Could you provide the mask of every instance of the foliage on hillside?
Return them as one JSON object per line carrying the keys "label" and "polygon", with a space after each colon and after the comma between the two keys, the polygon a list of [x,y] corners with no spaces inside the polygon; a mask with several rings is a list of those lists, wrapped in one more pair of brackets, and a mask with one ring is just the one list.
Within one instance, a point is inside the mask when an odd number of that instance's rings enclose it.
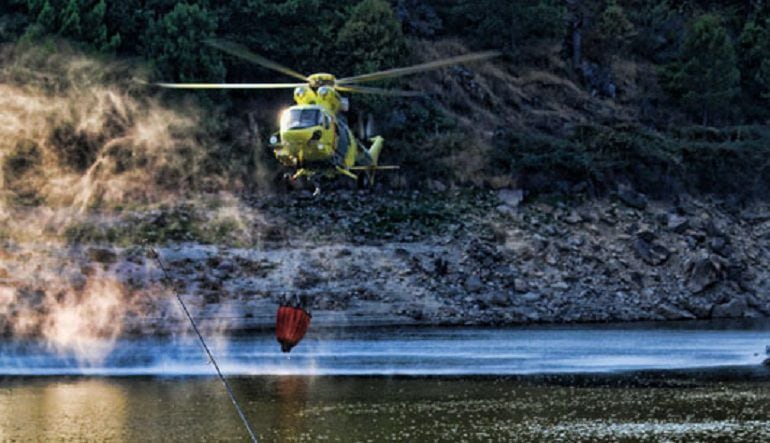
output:
{"label": "foliage on hillside", "polygon": [[[679,190],[760,193],[770,182],[769,157],[770,135],[761,127],[770,117],[770,4],[758,1],[526,0],[503,4],[493,1],[341,0],[332,4],[318,0],[245,0],[176,2],[167,0],[8,0],[0,4],[0,41],[42,46],[64,38],[91,56],[144,61],[150,70],[149,79],[176,81],[283,81],[287,78],[206,47],[202,42],[211,36],[231,40],[305,73],[326,71],[345,76],[489,48],[503,49],[504,56],[490,63],[456,67],[410,77],[385,85],[424,90],[428,95],[418,100],[353,96],[352,124],[369,112],[377,116],[377,129],[388,138],[384,161],[403,165],[385,185],[410,186],[439,181],[447,185],[524,186],[535,192],[607,191],[622,182],[665,195]],[[284,93],[196,93],[205,113],[207,143],[199,172],[239,186],[264,187],[266,177],[280,173],[258,142],[274,129],[274,112],[290,100]],[[31,145],[22,145],[2,162],[5,177],[28,174],[40,153]],[[86,167],[100,147],[78,144],[65,161]],[[166,106],[184,108],[185,93],[165,93]]]}

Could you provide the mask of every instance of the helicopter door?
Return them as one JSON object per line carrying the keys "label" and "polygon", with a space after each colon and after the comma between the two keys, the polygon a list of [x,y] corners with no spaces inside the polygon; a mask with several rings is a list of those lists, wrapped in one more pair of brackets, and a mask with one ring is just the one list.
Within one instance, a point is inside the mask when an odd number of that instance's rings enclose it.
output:
{"label": "helicopter door", "polygon": [[350,144],[347,127],[339,118],[337,121],[337,130],[338,134],[336,148],[332,158],[332,162],[336,165],[343,165]]}

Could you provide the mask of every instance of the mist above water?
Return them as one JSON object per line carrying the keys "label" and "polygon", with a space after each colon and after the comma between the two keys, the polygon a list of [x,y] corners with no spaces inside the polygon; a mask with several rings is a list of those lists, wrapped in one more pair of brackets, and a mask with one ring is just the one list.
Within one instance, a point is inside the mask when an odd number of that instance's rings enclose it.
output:
{"label": "mist above water", "polygon": [[[231,375],[492,375],[548,373],[584,373],[652,369],[678,369],[723,366],[758,365],[764,360],[764,347],[768,342],[767,329],[707,329],[708,323],[697,323],[684,328],[670,329],[603,327],[545,327],[498,330],[480,329],[414,329],[365,331],[351,330],[326,337],[313,332],[289,354],[283,354],[272,335],[240,337],[213,342],[212,350],[224,372]],[[210,376],[214,371],[203,357],[199,345],[193,340],[136,339],[120,341],[100,363],[85,365],[74,355],[55,353],[35,342],[4,342],[0,348],[0,375],[54,375],[75,374],[117,376],[136,375],[171,376]]]}
{"label": "mist above water", "polygon": [[[81,54],[63,42],[49,42],[39,45],[0,45],[0,262],[0,336],[42,342],[44,351],[72,357],[85,366],[96,364],[109,355],[123,330],[125,317],[145,315],[152,304],[167,295],[163,288],[148,281],[140,292],[120,278],[111,264],[96,267],[84,260],[79,245],[68,242],[68,233],[87,223],[95,223],[126,206],[144,208],[175,201],[193,191],[200,182],[202,164],[213,139],[202,122],[204,116],[193,101],[175,106],[163,103],[146,83],[144,67]],[[135,271],[146,277],[158,274],[152,265],[144,265]]]}

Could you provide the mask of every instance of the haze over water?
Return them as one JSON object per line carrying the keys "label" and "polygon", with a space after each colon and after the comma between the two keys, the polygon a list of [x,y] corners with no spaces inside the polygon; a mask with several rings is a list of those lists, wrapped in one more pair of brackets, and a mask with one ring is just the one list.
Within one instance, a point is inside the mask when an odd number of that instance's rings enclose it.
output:
{"label": "haze over water", "polygon": [[[315,330],[289,354],[282,354],[272,335],[264,334],[228,338],[214,337],[209,343],[223,370],[230,375],[496,375],[622,371],[652,369],[675,369],[720,366],[757,365],[765,359],[765,346],[770,344],[770,327],[761,323],[735,324],[693,322],[680,324],[652,325],[555,326],[502,329],[355,329],[343,331]],[[41,343],[10,341],[0,342],[0,375],[89,375],[112,376],[141,375],[164,376],[209,375],[213,373],[197,342],[191,338],[172,339],[138,338],[119,341],[102,362],[82,361],[77,355],[57,353]]]}
{"label": "haze over water", "polygon": [[[272,334],[209,340],[261,441],[458,441],[520,440],[537,441],[703,441],[709,439],[732,441],[770,439],[770,373],[760,365],[770,333],[763,323],[723,324],[712,322],[656,325],[533,327],[500,330],[480,329],[423,329],[323,331],[316,329],[289,355],[281,354]],[[102,363],[84,365],[75,355],[57,355],[40,343],[4,342],[0,350],[0,440],[192,441],[209,440],[246,441],[246,435],[230,402],[195,340],[134,339],[120,342]],[[731,369],[701,369],[682,372],[633,372],[638,369],[711,367],[730,365]]]}

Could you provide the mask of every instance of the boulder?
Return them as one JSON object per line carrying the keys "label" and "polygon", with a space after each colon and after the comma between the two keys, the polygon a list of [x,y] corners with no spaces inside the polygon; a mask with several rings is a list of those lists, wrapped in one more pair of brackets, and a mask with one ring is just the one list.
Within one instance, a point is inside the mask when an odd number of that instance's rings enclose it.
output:
{"label": "boulder", "polygon": [[712,311],[714,305],[708,300],[702,297],[690,297],[683,300],[683,304],[685,309],[690,312],[697,318],[708,318]]}
{"label": "boulder", "polygon": [[439,193],[443,193],[447,191],[448,187],[442,182],[438,180],[434,180],[430,179],[427,182],[427,186],[429,190]]}
{"label": "boulder", "polygon": [[656,311],[667,320],[689,320],[697,318],[690,312],[667,303],[659,305]]}
{"label": "boulder", "polygon": [[674,214],[669,214],[667,222],[667,229],[673,232],[682,234],[689,226],[689,219],[686,217]]}
{"label": "boulder", "polygon": [[115,262],[117,258],[117,254],[113,251],[109,249],[101,248],[89,248],[86,253],[90,260],[96,262],[104,264],[111,264]]}
{"label": "boulder", "polygon": [[666,262],[670,255],[670,251],[663,246],[657,243],[647,241],[641,238],[637,238],[633,243],[633,247],[636,255],[646,263],[650,265],[657,266]]}
{"label": "boulder", "polygon": [[632,208],[641,210],[646,208],[647,204],[647,198],[643,194],[635,192],[632,188],[623,187],[618,192],[618,197],[623,203]]}
{"label": "boulder", "polygon": [[518,207],[523,200],[523,190],[519,189],[501,189],[497,194],[499,200],[505,205],[513,208]]}
{"label": "boulder", "polygon": [[300,269],[294,281],[296,287],[300,289],[306,289],[314,287],[321,283],[323,280],[319,274],[309,270],[304,269]]}
{"label": "boulder", "polygon": [[465,290],[472,293],[480,291],[484,286],[484,285],[479,276],[475,275],[471,275],[465,280],[464,285]]}
{"label": "boulder", "polygon": [[637,239],[638,238],[646,242],[653,242],[656,238],[656,234],[652,231],[648,229],[641,229],[636,232]]}
{"label": "boulder", "polygon": [[564,219],[565,222],[571,224],[578,224],[582,222],[583,218],[578,212],[573,210]]}
{"label": "boulder", "polygon": [[730,255],[731,249],[726,238],[722,236],[717,236],[719,237],[714,237],[709,240],[709,245],[710,249],[716,253],[726,257]]}
{"label": "boulder", "polygon": [[701,255],[700,258],[690,262],[687,267],[688,271],[688,278],[687,285],[689,290],[693,293],[701,293],[718,282],[724,279],[725,275],[724,262],[718,257],[714,255]]}
{"label": "boulder", "polygon": [[728,302],[714,306],[711,315],[714,318],[742,318],[749,308],[747,301],[744,296],[736,296]]}
{"label": "boulder", "polygon": [[483,300],[487,306],[491,306],[506,307],[511,305],[511,300],[506,294],[498,292],[494,292],[486,295]]}

